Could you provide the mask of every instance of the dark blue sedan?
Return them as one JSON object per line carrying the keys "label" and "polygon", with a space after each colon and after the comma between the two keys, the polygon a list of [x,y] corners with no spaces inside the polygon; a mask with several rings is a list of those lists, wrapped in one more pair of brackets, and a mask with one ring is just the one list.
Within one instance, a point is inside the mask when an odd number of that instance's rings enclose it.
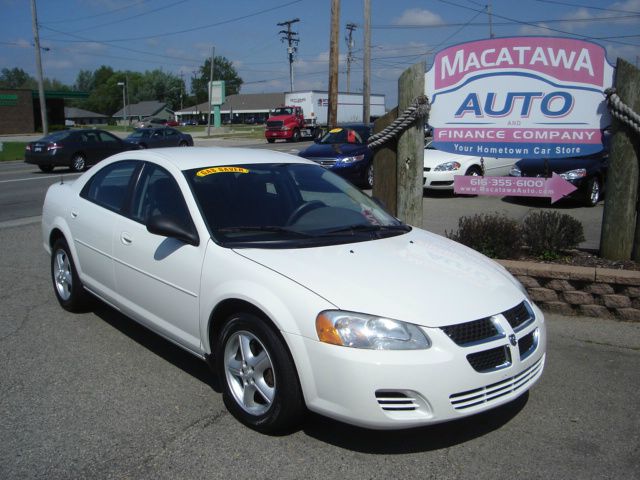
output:
{"label": "dark blue sedan", "polygon": [[358,185],[368,188],[373,187],[373,153],[367,146],[367,140],[371,134],[371,126],[363,124],[355,124],[341,126],[330,130],[323,136],[314,142],[316,143],[298,154],[300,156],[316,162],[326,168]]}

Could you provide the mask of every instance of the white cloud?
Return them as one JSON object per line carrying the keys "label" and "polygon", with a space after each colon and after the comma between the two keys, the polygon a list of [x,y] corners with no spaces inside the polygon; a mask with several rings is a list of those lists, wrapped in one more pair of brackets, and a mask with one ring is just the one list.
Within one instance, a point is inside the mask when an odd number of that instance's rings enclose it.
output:
{"label": "white cloud", "polygon": [[394,19],[393,24],[398,25],[417,25],[430,26],[439,25],[444,23],[442,17],[428,10],[416,8],[405,10],[400,17]]}

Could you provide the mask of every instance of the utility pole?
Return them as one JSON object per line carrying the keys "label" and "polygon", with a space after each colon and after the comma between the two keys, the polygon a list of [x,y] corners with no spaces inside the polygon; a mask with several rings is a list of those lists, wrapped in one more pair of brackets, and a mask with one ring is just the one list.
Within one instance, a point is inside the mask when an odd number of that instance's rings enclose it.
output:
{"label": "utility pole", "polygon": [[353,32],[358,26],[354,23],[349,23],[345,26],[348,32],[345,38],[348,49],[347,62],[347,93],[350,93],[350,76],[351,64],[353,60],[353,49],[355,43],[353,39]]}
{"label": "utility pole", "polygon": [[363,123],[369,123],[370,115],[370,72],[371,58],[370,54],[371,36],[371,19],[370,0],[364,0],[364,58],[363,81]]}
{"label": "utility pole", "polygon": [[495,38],[494,31],[493,33],[492,16],[492,8],[490,0],[489,2],[486,6],[488,15],[489,27],[489,38],[491,39]]}
{"label": "utility pole", "polygon": [[208,92],[208,107],[207,130],[207,136],[210,136],[211,120],[211,116],[212,112],[211,108],[211,83],[213,80],[213,69],[215,54],[215,46],[212,46],[212,50],[210,66],[210,73],[209,82],[207,86]]}
{"label": "utility pole", "polygon": [[43,132],[44,137],[48,135],[48,122],[44,89],[41,53],[37,16],[36,4],[35,0],[31,0],[32,25],[36,55],[36,70],[38,85],[40,109]]}
{"label": "utility pole", "polygon": [[338,82],[339,58],[339,28],[340,6],[340,0],[332,0],[331,5],[331,18],[330,41],[329,66],[328,110],[328,126],[331,128],[337,125]]}
{"label": "utility pole", "polygon": [[287,30],[282,30],[278,33],[282,35],[281,40],[283,42],[287,41],[288,48],[287,48],[289,64],[290,88],[290,92],[293,92],[294,88],[293,73],[293,68],[294,56],[297,51],[297,46],[299,42],[298,33],[291,30],[291,25],[300,21],[299,17],[294,19],[278,23],[277,26],[286,26]]}

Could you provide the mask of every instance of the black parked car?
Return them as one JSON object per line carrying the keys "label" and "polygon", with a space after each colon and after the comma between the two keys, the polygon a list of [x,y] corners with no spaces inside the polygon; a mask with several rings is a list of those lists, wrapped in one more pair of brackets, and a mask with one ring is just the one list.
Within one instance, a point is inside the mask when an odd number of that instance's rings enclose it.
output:
{"label": "black parked car", "polygon": [[53,133],[36,141],[27,144],[25,152],[25,162],[37,165],[44,172],[50,172],[57,166],[67,166],[78,172],[110,156],[123,151],[138,149],[137,145],[126,142],[108,132],[97,130],[66,130]]}
{"label": "black parked car", "polygon": [[193,146],[193,140],[191,135],[181,132],[173,128],[165,127],[159,127],[157,128],[138,128],[127,137],[125,141],[139,145],[140,148],[148,148]]}
{"label": "black parked car", "polygon": [[515,163],[510,172],[510,176],[525,177],[541,177],[550,178],[554,172],[578,188],[569,197],[581,201],[584,205],[594,207],[603,196],[607,170],[608,166],[610,135],[606,133],[603,138],[604,149],[600,152],[595,154],[579,157],[543,159],[523,159]]}

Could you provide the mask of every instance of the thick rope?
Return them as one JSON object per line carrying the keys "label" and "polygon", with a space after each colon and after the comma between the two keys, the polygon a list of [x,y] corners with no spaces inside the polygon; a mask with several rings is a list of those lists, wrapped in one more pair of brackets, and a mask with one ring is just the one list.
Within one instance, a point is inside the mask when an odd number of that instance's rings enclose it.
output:
{"label": "thick rope", "polygon": [[604,93],[605,93],[611,115],[627,126],[631,128],[634,133],[640,134],[640,116],[621,100],[617,94],[615,88],[607,88]]}
{"label": "thick rope", "polygon": [[369,148],[373,150],[398,137],[403,132],[413,125],[418,118],[424,117],[428,117],[431,106],[427,96],[421,96],[416,98],[408,108],[393,122],[382,131],[370,136],[367,143]]}

